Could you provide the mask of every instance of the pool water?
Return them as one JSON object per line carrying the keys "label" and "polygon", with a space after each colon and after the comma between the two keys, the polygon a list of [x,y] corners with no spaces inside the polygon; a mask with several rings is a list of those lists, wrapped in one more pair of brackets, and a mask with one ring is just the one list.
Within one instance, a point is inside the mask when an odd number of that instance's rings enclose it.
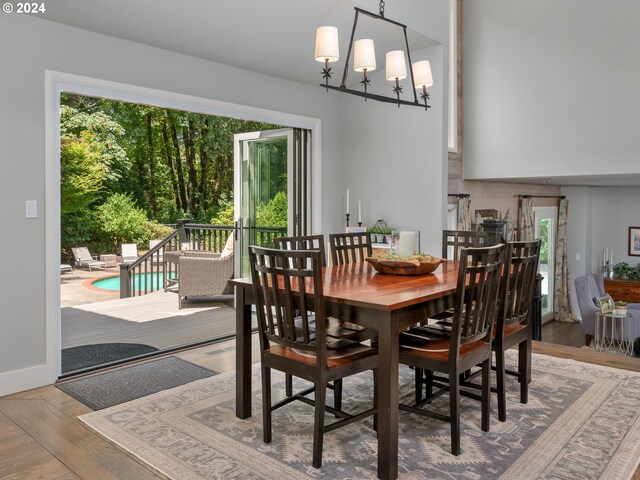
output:
{"label": "pool water", "polygon": [[[164,272],[153,272],[155,273],[137,274],[133,274],[134,282],[133,286],[135,291],[144,291],[146,286],[146,291],[154,291],[162,289],[164,284]],[[91,283],[96,288],[113,291],[120,291],[120,276],[111,276],[113,277],[102,278]],[[170,272],[169,278],[176,278],[176,272]]]}

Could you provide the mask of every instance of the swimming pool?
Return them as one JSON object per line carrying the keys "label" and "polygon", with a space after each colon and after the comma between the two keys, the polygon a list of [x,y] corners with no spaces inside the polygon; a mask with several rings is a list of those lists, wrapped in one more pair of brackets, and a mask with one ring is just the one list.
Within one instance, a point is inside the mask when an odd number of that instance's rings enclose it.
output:
{"label": "swimming pool", "polygon": [[[154,291],[162,289],[164,285],[164,272],[153,272],[155,273],[138,274],[134,274],[134,283],[133,288],[137,291]],[[90,284],[96,288],[113,291],[120,291],[120,276],[111,276],[113,277],[102,278],[94,281]],[[176,278],[176,272],[170,272],[169,278]]]}

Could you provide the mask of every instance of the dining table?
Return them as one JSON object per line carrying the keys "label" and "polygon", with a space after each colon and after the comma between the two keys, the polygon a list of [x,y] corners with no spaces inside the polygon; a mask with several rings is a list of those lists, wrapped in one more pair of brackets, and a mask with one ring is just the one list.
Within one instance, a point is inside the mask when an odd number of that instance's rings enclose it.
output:
{"label": "dining table", "polygon": [[[378,368],[379,387],[377,391],[378,419],[378,478],[386,480],[396,479],[398,475],[398,421],[399,335],[401,331],[453,306],[457,283],[458,261],[446,261],[430,274],[410,276],[379,273],[367,262],[323,267],[323,293],[327,315],[375,330],[377,334],[379,363]],[[251,417],[251,358],[253,293],[251,278],[237,278],[229,281],[235,286],[236,300],[236,416],[245,419]]]}

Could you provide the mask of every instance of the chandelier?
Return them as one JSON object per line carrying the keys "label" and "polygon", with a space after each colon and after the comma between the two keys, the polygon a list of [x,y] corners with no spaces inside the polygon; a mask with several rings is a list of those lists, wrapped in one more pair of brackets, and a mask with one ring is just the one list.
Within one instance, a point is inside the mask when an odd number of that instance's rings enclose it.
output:
{"label": "chandelier", "polygon": [[[399,80],[407,79],[407,67],[405,59],[405,50],[394,50],[386,53],[386,79],[394,83],[392,90],[396,98],[367,92],[372,80],[366,75],[377,68],[374,43],[372,39],[359,39],[354,41],[358,20],[360,14],[389,23],[403,29],[406,51],[406,56],[411,65],[411,59],[407,37],[407,29],[405,25],[385,17],[384,11],[385,1],[380,1],[378,15],[354,6],[355,14],[347,56],[340,86],[329,85],[329,80],[332,76],[332,69],[328,64],[338,61],[340,57],[339,52],[338,31],[336,27],[328,26],[320,26],[316,31],[315,60],[325,64],[322,73],[325,83],[319,85],[328,91],[330,89],[359,96],[368,99],[400,105],[418,106],[423,107],[427,110],[432,107],[428,103],[430,96],[426,89],[434,84],[429,61],[420,61],[413,63],[410,72],[413,89],[413,101],[401,99],[400,95],[404,92]],[[356,72],[362,73],[362,79],[360,83],[362,90],[349,89],[346,85],[352,51],[354,55],[353,67]],[[423,103],[418,102],[417,90],[421,90],[420,97]]]}

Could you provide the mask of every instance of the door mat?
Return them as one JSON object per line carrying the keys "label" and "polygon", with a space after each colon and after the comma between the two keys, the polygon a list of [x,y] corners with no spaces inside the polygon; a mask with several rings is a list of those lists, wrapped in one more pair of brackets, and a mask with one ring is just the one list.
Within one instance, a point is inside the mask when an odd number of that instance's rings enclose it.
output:
{"label": "door mat", "polygon": [[84,404],[95,410],[99,410],[123,403],[198,380],[216,375],[218,373],[175,357],[169,357],[149,362],[55,385],[60,389]]}

